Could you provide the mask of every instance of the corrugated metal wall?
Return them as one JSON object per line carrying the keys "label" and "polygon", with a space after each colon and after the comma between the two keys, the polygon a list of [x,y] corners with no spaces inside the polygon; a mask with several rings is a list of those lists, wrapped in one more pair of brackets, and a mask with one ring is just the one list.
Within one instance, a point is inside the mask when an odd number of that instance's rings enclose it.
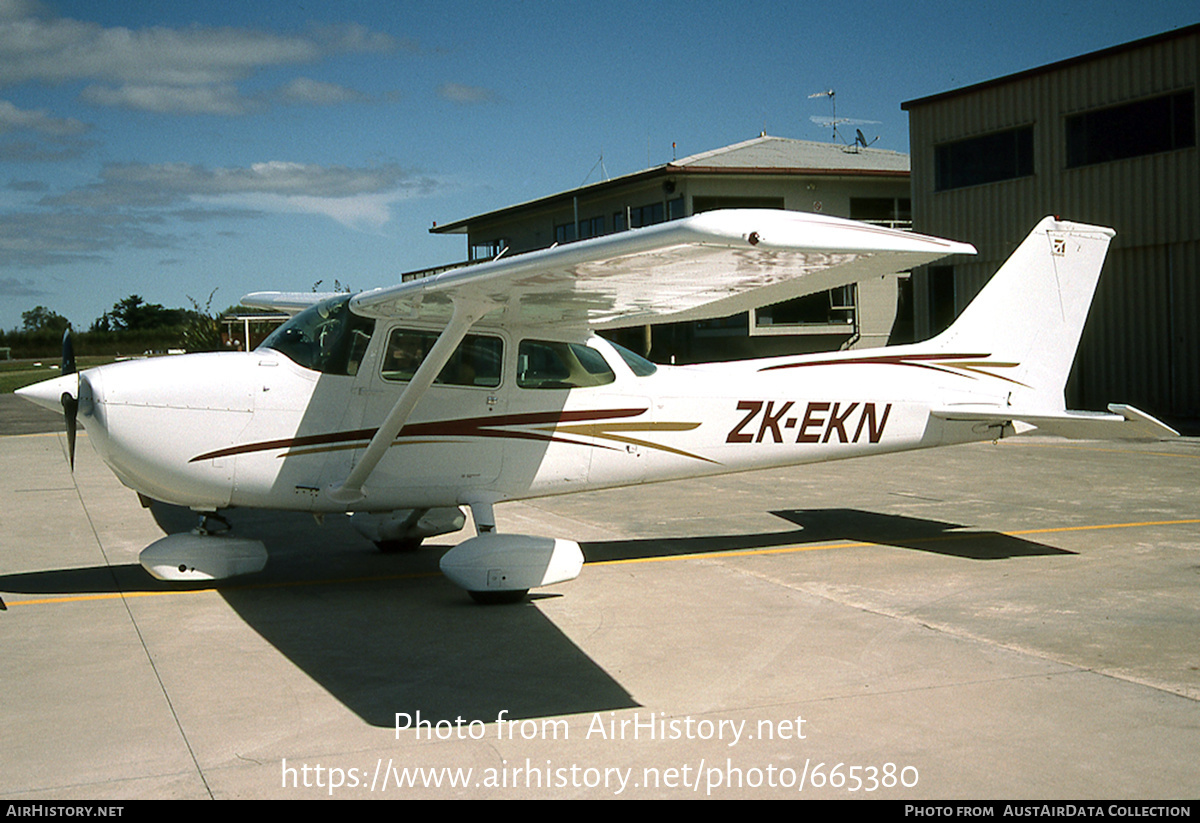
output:
{"label": "corrugated metal wall", "polygon": [[[1200,419],[1200,152],[1194,147],[1071,169],[1066,168],[1065,120],[1072,114],[1175,91],[1197,88],[1200,71],[1200,27],[1189,27],[1183,34],[1161,38],[1121,51],[1069,62],[943,97],[909,103],[914,229],[975,244],[981,255],[955,262],[955,301],[960,311],[1040,218],[1048,214],[1115,227],[1117,231],[1068,389],[1068,401],[1082,408],[1102,408],[1106,402],[1128,402],[1160,415]],[[939,144],[1031,124],[1034,130],[1034,176],[939,192],[934,191],[934,147]],[[925,276],[914,279],[917,333],[929,333]]]}

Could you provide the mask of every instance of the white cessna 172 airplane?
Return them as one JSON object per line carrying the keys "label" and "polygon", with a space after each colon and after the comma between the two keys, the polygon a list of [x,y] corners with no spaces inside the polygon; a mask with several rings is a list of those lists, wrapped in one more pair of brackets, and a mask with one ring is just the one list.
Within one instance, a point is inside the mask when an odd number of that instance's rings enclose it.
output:
{"label": "white cessna 172 airplane", "polygon": [[173,580],[213,579],[260,570],[268,559],[263,543],[220,532],[218,511],[232,506],[349,514],[356,528],[385,549],[416,546],[425,537],[461,529],[469,505],[478,534],[445,553],[440,566],[450,579],[483,602],[521,599],[530,588],[574,579],[582,569],[582,552],[572,541],[496,532],[493,505],[503,501],[992,439],[1032,431],[1082,438],[1153,438],[1176,435],[1169,427],[1128,406],[1110,406],[1107,414],[1065,410],[1064,387],[1113,230],[1044,218],[948,331],[926,342],[892,347],[691,366],[658,366],[593,334],[593,329],[719,317],[975,250],[966,244],[800,212],[731,209],[497,260],[359,294],[254,293],[241,302],[295,313],[254,352],[199,354],[119,363],[61,376],[18,393],[67,415],[71,459],[77,415],[97,451],[123,483],[148,498],[190,507],[202,515],[198,529],[162,538],[143,551],[139,561],[155,577]]}

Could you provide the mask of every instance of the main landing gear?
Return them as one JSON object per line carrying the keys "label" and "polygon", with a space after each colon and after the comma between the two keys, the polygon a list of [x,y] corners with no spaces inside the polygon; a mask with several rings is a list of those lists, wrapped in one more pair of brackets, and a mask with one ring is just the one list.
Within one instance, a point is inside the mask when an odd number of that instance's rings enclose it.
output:
{"label": "main landing gear", "polygon": [[466,590],[477,603],[492,605],[523,601],[529,589],[574,579],[580,572],[584,558],[578,544],[572,541],[516,534],[499,534],[495,532],[495,520],[491,501],[475,501],[470,504],[478,535],[455,546],[442,557],[439,564],[442,571],[452,582]]}

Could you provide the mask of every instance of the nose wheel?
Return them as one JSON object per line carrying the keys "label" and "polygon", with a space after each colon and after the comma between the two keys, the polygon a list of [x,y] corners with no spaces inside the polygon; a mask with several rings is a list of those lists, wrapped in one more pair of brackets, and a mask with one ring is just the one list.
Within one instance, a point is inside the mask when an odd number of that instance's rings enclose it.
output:
{"label": "nose wheel", "polygon": [[469,590],[468,593],[474,602],[483,605],[497,605],[518,603],[524,601],[528,593],[528,589],[492,591]]}
{"label": "nose wheel", "polygon": [[200,535],[216,535],[228,533],[232,527],[228,520],[217,512],[206,512],[200,514],[199,521],[192,533]]}
{"label": "nose wheel", "polygon": [[374,541],[376,546],[381,553],[388,554],[398,554],[418,551],[417,550],[421,547],[424,537],[410,538]]}

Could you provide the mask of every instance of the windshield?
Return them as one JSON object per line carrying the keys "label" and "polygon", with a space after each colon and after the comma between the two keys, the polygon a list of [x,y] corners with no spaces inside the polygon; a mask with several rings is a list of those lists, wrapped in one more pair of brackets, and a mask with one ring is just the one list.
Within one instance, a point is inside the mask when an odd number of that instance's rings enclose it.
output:
{"label": "windshield", "polygon": [[631,369],[636,376],[648,376],[656,373],[657,367],[654,363],[638,354],[612,341],[607,341],[617,352]]}
{"label": "windshield", "polygon": [[301,366],[327,374],[344,375],[355,375],[366,351],[374,326],[374,321],[354,314],[349,309],[350,294],[329,299],[313,306],[298,314],[274,331],[259,347],[278,351]]}

